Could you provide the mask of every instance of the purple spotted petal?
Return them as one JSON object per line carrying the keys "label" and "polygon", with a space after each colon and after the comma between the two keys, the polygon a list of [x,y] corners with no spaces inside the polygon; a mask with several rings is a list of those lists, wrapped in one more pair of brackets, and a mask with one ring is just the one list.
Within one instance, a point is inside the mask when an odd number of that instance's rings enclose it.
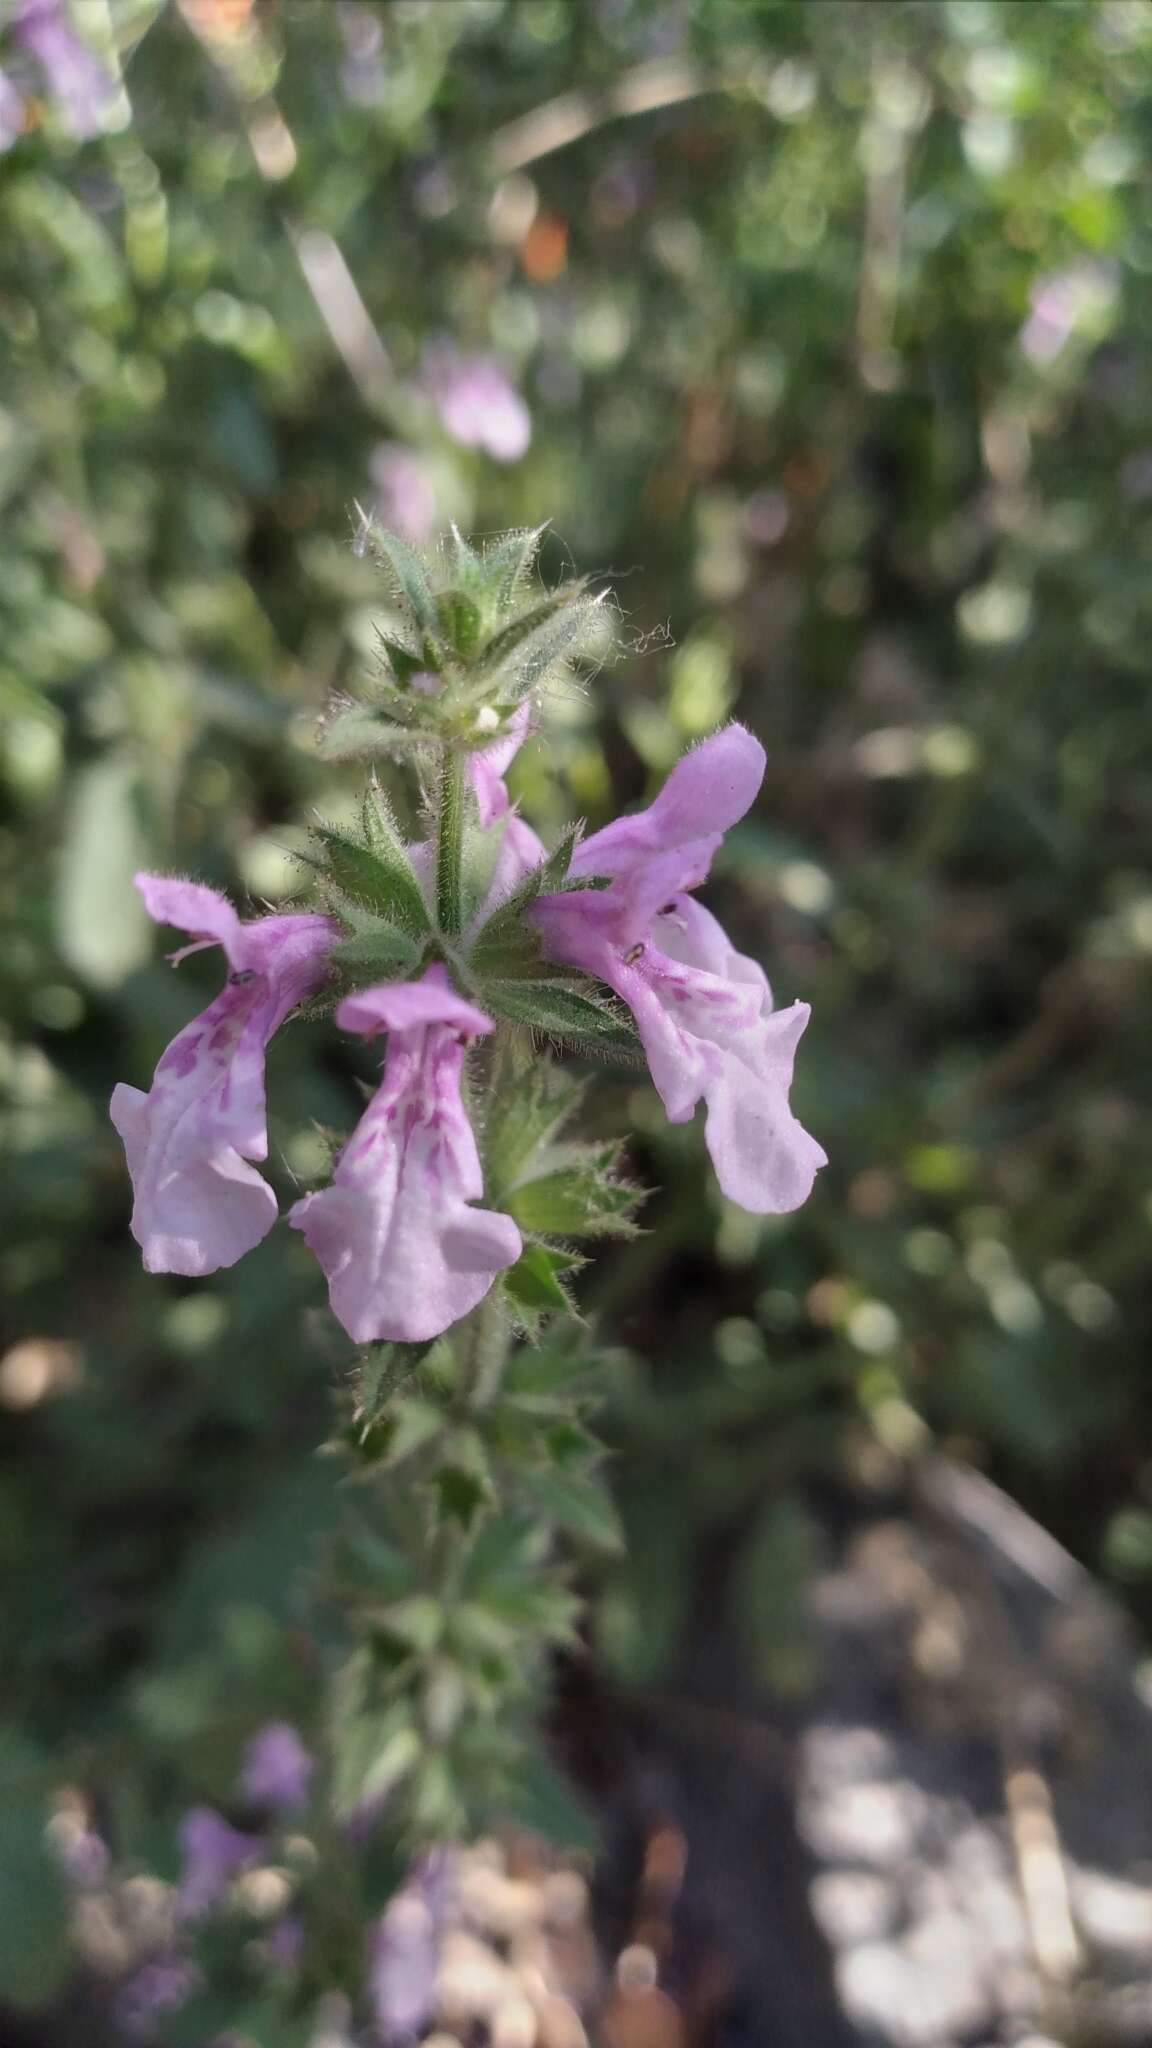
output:
{"label": "purple spotted petal", "polygon": [[390,1032],[382,1083],[337,1162],[331,1185],[295,1204],[288,1221],[301,1231],[327,1274],[332,1309],[354,1341],[424,1341],[441,1333],[482,1300],[499,1271],[519,1258],[521,1237],[510,1217],[471,1206],[484,1191],[480,1159],[460,1094],[466,1038],[491,1030],[491,1021],[451,990],[442,967],[432,967],[418,983],[388,985],[345,999],[337,1018],[347,1029]]}
{"label": "purple spotted petal", "polygon": [[756,964],[734,950],[716,919],[686,896],[676,896],[649,921],[645,940],[623,939],[612,898],[635,883],[632,875],[601,894],[579,893],[542,898],[534,912],[546,950],[552,958],[577,966],[605,981],[633,1011],[655,1085],[671,1122],[688,1121],[702,1098],[707,1106],[705,1138],[720,1186],[729,1198],[755,1213],[783,1213],[806,1201],[825,1153],[792,1116],[788,1101],[795,1047],[809,1016],[807,1004],[774,1013],[767,981]]}
{"label": "purple spotted petal", "polygon": [[222,944],[232,972],[224,989],[172,1042],[157,1065],[149,1093],[121,1083],[111,1097],[110,1116],[123,1141],[135,1196],[131,1227],[149,1271],[199,1276],[230,1266],[261,1241],[274,1224],[278,1208],[272,1190],[249,1163],[267,1158],[264,1064],[267,1044],[284,1019],[323,980],[337,929],[328,918],[305,915],[265,918],[243,926],[223,896],[198,884],[142,875],[137,880],[150,915],[188,930],[196,943]]}

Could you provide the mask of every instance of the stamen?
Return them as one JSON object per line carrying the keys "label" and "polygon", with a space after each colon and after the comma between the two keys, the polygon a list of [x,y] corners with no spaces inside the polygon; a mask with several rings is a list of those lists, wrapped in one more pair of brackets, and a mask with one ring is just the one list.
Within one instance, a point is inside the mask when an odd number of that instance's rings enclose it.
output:
{"label": "stamen", "polygon": [[625,964],[634,964],[644,955],[646,948],[644,942],[639,942],[630,949],[623,956]]}
{"label": "stamen", "polygon": [[174,967],[179,965],[187,958],[196,953],[220,945],[220,940],[212,937],[202,937],[180,948],[166,956],[168,963]]}

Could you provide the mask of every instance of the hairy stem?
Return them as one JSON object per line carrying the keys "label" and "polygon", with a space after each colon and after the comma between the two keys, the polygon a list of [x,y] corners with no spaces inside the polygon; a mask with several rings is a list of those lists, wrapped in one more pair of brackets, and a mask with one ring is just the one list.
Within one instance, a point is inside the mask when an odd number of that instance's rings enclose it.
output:
{"label": "hairy stem", "polygon": [[440,779],[437,836],[436,869],[437,911],[440,928],[446,936],[457,936],[463,923],[462,884],[462,860],[464,809],[464,770],[462,757],[451,747],[445,747]]}

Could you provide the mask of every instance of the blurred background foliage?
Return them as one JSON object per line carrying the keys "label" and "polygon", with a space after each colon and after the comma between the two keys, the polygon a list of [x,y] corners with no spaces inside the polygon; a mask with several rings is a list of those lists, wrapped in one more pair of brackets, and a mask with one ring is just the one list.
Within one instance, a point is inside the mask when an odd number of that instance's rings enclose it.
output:
{"label": "blurred background foliage", "polygon": [[[544,828],[641,801],[686,744],[737,714],[770,749],[762,804],[728,842],[710,897],[785,1000],[811,1001],[796,1104],[832,1161],[800,1215],[761,1221],[724,1206],[704,1170],[699,1128],[668,1129],[648,1088],[612,1081],[596,1099],[604,1130],[633,1127],[649,1235],[596,1268],[587,1302],[615,1351],[609,1424],[630,1556],[601,1581],[591,1639],[617,1679],[656,1680],[681,1648],[708,1547],[728,1543],[727,1595],[751,1664],[785,1693],[811,1678],[801,1584],[822,1540],[810,1490],[831,1472],[876,1470],[940,1442],[986,1468],[1152,1624],[1152,1386],[1148,1380],[1152,894],[1150,176],[1152,12],[1145,0],[860,0],[171,0],[72,0],[71,19],[108,78],[93,114],[22,71],[14,0],[0,49],[22,107],[0,163],[0,704],[2,755],[0,1544],[7,1592],[0,1636],[12,1744],[100,1787],[122,1835],[160,1847],[172,1812],[231,1779],[238,1742],[270,1713],[313,1721],[320,1668],[309,1569],[332,1512],[330,1464],[318,1456],[342,1364],[303,1245],[284,1231],[209,1284],[146,1279],[127,1231],[129,1189],[105,1104],[116,1079],[144,1081],[165,1041],[214,984],[211,963],[167,969],[130,883],[138,864],[177,869],[270,903],[299,891],[306,821],[347,812],[356,778],[314,750],[323,703],[370,655],[379,589],[352,547],[358,502],[415,537],[449,516],[477,534],[550,519],[550,562],[612,579],[620,601],[618,650],[589,694],[555,700],[514,781]],[[301,1023],[271,1051],[271,1160],[282,1191],[321,1163],[320,1126],[347,1126],[356,1096],[328,1031]],[[505,431],[471,432],[442,400],[443,371],[499,365]]]}

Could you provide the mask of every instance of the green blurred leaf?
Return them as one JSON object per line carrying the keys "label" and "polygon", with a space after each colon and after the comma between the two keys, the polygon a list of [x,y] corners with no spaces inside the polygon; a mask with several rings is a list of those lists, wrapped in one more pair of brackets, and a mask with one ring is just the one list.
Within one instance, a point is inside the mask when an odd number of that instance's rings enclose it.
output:
{"label": "green blurred leaf", "polygon": [[56,897],[56,924],[61,955],[79,974],[99,988],[113,988],[148,957],[152,945],[150,921],[132,879],[147,859],[140,815],[140,788],[135,762],[127,752],[109,752],[79,771],[75,779],[61,852]]}

